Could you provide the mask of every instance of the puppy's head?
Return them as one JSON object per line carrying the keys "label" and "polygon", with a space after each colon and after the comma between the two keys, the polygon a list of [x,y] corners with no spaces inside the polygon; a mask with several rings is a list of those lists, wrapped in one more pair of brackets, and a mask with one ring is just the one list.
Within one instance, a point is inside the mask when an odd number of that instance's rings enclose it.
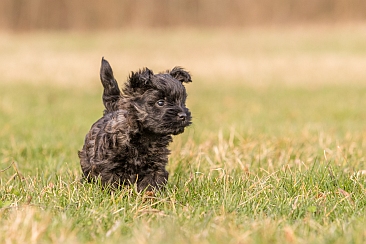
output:
{"label": "puppy's head", "polygon": [[137,72],[132,72],[123,90],[124,94],[130,98],[131,108],[135,111],[137,120],[143,129],[158,134],[179,134],[183,132],[185,127],[191,124],[191,114],[185,105],[187,94],[183,83],[191,82],[191,77],[188,72],[179,67],[176,67],[165,73],[160,73],[155,75],[152,71],[146,68]]}

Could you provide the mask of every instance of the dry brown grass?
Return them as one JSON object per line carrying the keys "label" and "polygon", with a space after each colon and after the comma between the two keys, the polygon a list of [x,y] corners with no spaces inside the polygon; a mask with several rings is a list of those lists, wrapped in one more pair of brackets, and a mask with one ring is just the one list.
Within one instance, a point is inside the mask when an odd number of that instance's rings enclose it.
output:
{"label": "dry brown grass", "polygon": [[288,28],[271,28],[212,30],[208,29],[150,30],[142,29],[117,32],[69,33],[58,33],[0,34],[0,82],[43,82],[61,84],[93,85],[98,83],[100,59],[103,56],[110,61],[120,82],[124,81],[129,72],[146,66],[157,72],[179,65],[191,71],[195,79],[209,83],[223,79],[241,83],[263,85],[276,83],[283,84],[311,84],[363,82],[366,75],[366,24],[335,26],[300,26]]}

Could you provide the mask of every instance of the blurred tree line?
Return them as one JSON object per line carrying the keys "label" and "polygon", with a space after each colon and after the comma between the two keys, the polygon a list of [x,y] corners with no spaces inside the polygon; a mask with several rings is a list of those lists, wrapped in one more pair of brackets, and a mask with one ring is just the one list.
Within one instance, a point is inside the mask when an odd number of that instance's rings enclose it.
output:
{"label": "blurred tree line", "polygon": [[129,27],[146,27],[205,26],[221,26],[219,27],[297,23],[362,21],[366,20],[366,0],[225,0],[103,0],[0,0],[0,29],[17,31],[47,29],[85,30],[106,29]]}

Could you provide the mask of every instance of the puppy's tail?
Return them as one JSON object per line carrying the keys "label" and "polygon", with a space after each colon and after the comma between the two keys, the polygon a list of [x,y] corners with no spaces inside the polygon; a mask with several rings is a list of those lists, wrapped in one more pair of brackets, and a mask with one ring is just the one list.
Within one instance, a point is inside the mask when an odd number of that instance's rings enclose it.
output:
{"label": "puppy's tail", "polygon": [[103,97],[103,102],[106,109],[104,112],[104,114],[112,112],[118,110],[118,101],[121,97],[121,93],[116,80],[114,77],[112,69],[108,61],[104,59],[104,57],[103,56],[101,63],[100,74],[101,83],[102,83],[104,88]]}

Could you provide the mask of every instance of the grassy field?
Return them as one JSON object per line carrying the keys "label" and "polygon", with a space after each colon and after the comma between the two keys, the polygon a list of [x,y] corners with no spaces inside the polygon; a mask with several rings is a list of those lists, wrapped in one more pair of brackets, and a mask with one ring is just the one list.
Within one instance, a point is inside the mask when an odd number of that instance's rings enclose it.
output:
{"label": "grassy field", "polygon": [[[293,27],[285,29],[270,29],[234,30],[126,31],[122,33],[69,33],[1,34],[0,44],[0,243],[244,243],[366,243],[366,122],[366,34],[364,25],[329,27]],[[191,71],[194,79],[187,87],[189,96],[187,103],[194,117],[194,123],[185,133],[174,138],[169,165],[170,178],[166,190],[153,197],[138,194],[131,188],[111,193],[95,185],[80,182],[81,173],[77,153],[91,124],[102,115],[101,88],[99,81],[99,62],[103,55],[109,60],[121,85],[129,72],[145,66],[157,71],[180,65]]]}

